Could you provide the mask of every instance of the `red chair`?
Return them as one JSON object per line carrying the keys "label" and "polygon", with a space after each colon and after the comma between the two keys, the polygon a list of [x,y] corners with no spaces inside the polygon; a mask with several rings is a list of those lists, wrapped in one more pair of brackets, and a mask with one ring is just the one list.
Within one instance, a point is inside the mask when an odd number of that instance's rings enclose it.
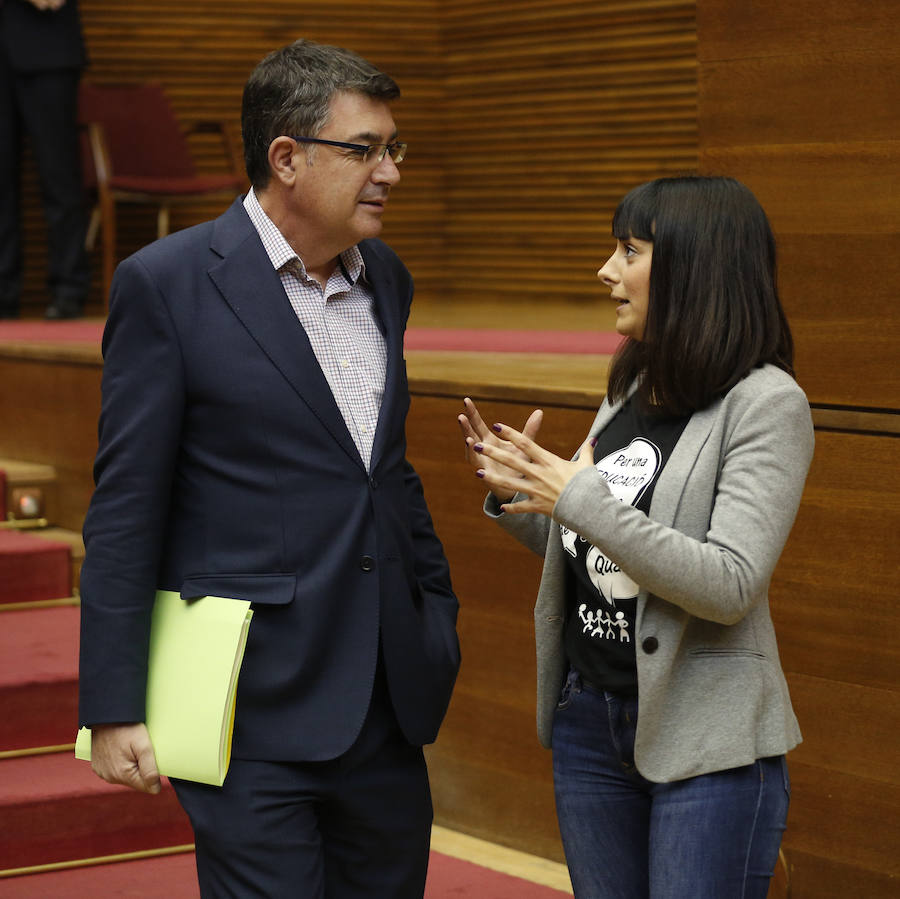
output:
{"label": "red chair", "polygon": [[[102,279],[104,298],[107,303],[116,259],[116,203],[148,204],[157,207],[157,236],[162,237],[168,233],[170,206],[196,201],[198,197],[220,197],[228,202],[247,185],[239,146],[223,123],[206,121],[194,123],[182,130],[160,85],[153,83],[129,85],[104,85],[83,81],[80,88],[79,119],[83,129],[84,168],[86,187],[96,200],[88,235],[88,246],[92,249],[99,227],[102,239]],[[215,131],[221,138],[227,171],[219,174],[198,174],[195,170],[188,143],[188,134]]]}

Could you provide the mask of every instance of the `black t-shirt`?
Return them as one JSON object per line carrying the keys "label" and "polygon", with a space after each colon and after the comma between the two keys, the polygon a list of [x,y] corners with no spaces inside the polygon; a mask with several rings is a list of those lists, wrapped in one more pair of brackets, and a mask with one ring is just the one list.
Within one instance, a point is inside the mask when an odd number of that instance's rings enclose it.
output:
{"label": "black t-shirt", "polygon": [[[600,550],[572,531],[560,525],[562,541],[567,554],[567,567],[565,648],[569,662],[590,683],[611,692],[633,695],[638,691],[634,643],[636,604],[639,586]],[[595,465],[607,481],[614,496],[647,514],[657,479],[689,420],[689,416],[676,418],[645,414],[629,399],[599,436],[594,452]]]}

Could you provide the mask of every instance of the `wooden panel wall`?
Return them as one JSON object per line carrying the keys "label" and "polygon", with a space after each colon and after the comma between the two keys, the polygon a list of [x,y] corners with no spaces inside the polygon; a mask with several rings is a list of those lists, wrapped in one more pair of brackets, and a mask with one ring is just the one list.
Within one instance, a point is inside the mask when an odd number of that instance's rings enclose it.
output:
{"label": "wooden panel wall", "polygon": [[900,372],[900,318],[895,304],[900,280],[900,16],[893,0],[868,3],[863,17],[840,0],[803,0],[787,5],[768,0],[746,4],[710,0],[698,5],[700,158],[703,170],[732,174],[751,186],[768,211],[779,240],[782,294],[796,337],[798,376],[816,409],[842,409],[849,426],[818,429],[815,457],[804,501],[771,593],[783,660],[806,741],[790,756],[794,794],[785,843],[796,898],[862,896],[872,899],[898,895],[900,831],[900,617],[897,612],[896,580],[900,558]]}
{"label": "wooden panel wall", "polygon": [[[253,65],[269,50],[299,36],[353,47],[396,76],[405,95],[395,114],[411,150],[386,220],[385,236],[401,253],[415,275],[421,302],[480,302],[483,298],[561,303],[598,298],[595,273],[609,248],[609,221],[615,203],[626,189],[647,178],[696,166],[696,61],[694,3],[681,1],[561,0],[553,4],[527,0],[485,4],[471,0],[382,0],[378,2],[263,0],[250,6],[240,0],[204,0],[188,5],[170,0],[126,4],[112,0],[81,0],[82,18],[92,62],[85,76],[103,82],[155,79],[164,84],[182,121],[214,117],[238,130],[241,87]],[[44,233],[33,169],[29,160],[26,179],[26,313],[39,314],[44,302]],[[121,219],[120,257],[155,238],[153,215],[127,208]],[[222,203],[199,203],[173,212],[172,229],[203,221],[221,211]],[[196,147],[201,169],[215,168],[216,153],[205,144]],[[103,311],[97,276],[90,311]]]}
{"label": "wooden panel wall", "polygon": [[[174,0],[150,0],[138,4],[109,0],[80,0],[83,27],[91,62],[84,76],[102,83],[155,80],[163,84],[182,123],[208,117],[224,121],[239,135],[241,89],[254,65],[271,50],[300,37],[351,47],[393,75],[404,94],[393,111],[404,138],[410,142],[409,156],[402,169],[403,181],[393,195],[384,235],[398,249],[417,276],[420,292],[438,294],[434,278],[440,267],[431,260],[440,257],[444,217],[440,157],[444,127],[441,105],[442,63],[436,0],[380,0],[376,3],[327,0],[299,3],[294,0],[199,0],[188,4]],[[26,176],[26,271],[25,314],[40,314],[47,302],[44,287],[45,237],[33,167],[29,159]],[[155,238],[155,216],[152,211],[121,207],[119,258]],[[203,202],[173,210],[171,226],[174,230],[214,217],[228,204]],[[219,156],[208,143],[196,146],[195,158],[201,171],[218,169]],[[89,312],[101,314],[103,306],[99,290],[99,253],[94,255],[94,287]]]}
{"label": "wooden panel wall", "polygon": [[[785,847],[794,899],[886,899],[897,895],[900,735],[900,617],[896,614],[897,536],[900,531],[900,480],[897,475],[898,437],[831,429],[823,412],[815,411],[817,449],[800,512],[772,584],[771,599],[781,654],[805,741],[788,757],[793,790]],[[534,731],[534,654],[531,609],[539,581],[540,561],[480,514],[483,491],[465,464],[455,421],[466,380],[417,389],[417,360],[410,360],[411,383],[415,393],[410,418],[410,455],[421,475],[438,532],[443,539],[462,606],[459,623],[464,661],[446,722],[429,754],[435,805],[445,825],[562,861],[553,801],[550,755],[538,746]],[[487,419],[520,424],[537,403],[545,409],[544,439],[556,453],[570,453],[582,440],[601,397],[570,405],[536,388],[531,402],[505,399],[487,384],[475,393]]]}
{"label": "wooden panel wall", "polygon": [[598,295],[596,271],[610,253],[610,220],[616,204],[627,189],[652,177],[696,167],[696,44],[694,3],[681,0],[555,0],[511,0],[486,4],[477,0],[446,0],[442,5],[447,88],[445,181],[448,206],[446,276],[442,296],[457,303],[488,298],[495,301],[595,302]]}

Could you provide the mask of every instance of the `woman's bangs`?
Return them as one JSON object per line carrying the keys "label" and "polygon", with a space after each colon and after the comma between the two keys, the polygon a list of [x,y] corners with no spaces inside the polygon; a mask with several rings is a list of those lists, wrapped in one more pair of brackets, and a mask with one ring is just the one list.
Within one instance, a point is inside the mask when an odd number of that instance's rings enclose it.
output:
{"label": "woman's bangs", "polygon": [[616,239],[623,242],[633,238],[653,242],[653,226],[656,216],[656,194],[655,185],[651,182],[635,188],[624,197],[615,211],[612,222],[612,233]]}

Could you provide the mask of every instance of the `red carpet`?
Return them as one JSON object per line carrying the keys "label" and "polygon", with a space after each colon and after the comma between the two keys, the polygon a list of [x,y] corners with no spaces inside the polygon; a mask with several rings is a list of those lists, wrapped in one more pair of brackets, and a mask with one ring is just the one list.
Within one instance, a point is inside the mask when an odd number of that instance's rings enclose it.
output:
{"label": "red carpet", "polygon": [[[140,794],[123,787],[106,784],[94,775],[89,764],[75,759],[71,750],[57,754],[5,759],[0,764],[0,818],[3,822],[3,837],[0,841],[0,870],[193,843],[193,836],[187,818],[178,803],[171,785],[166,782],[163,792],[156,796]],[[0,879],[0,896],[5,892]]]}
{"label": "red carpet", "polygon": [[[19,877],[0,882],[0,894],[8,899],[62,899],[91,896],[113,899],[128,897],[135,899],[199,899],[193,853],[184,854]],[[452,857],[432,852],[425,899],[560,899],[568,894],[492,871]]]}
{"label": "red carpet", "polygon": [[176,855],[17,877],[0,881],[0,895],[7,899],[82,899],[87,896],[103,899],[199,899],[200,895],[197,884],[193,852]]}
{"label": "red carpet", "polygon": [[0,751],[66,744],[73,742],[77,721],[77,680],[79,609],[74,606],[16,611],[5,611],[0,618]]}
{"label": "red carpet", "polygon": [[[88,764],[76,760],[70,750],[56,753],[0,759],[0,871],[189,844],[194,840],[188,822],[167,781],[163,793],[155,798],[105,784],[93,775]],[[72,742],[77,722],[76,687],[79,608],[51,607],[0,613],[0,751]],[[0,897],[64,899],[86,896],[198,899],[192,854],[164,857],[0,879]],[[559,899],[567,894],[433,851],[425,899]]]}
{"label": "red carpet", "polygon": [[16,531],[0,530],[0,603],[13,603],[65,598],[72,594],[72,581],[69,544],[47,540]]}
{"label": "red carpet", "polygon": [[[493,330],[433,328],[411,328],[406,332],[405,350],[553,353],[574,354],[612,354],[622,339],[616,332],[523,330],[509,329]],[[104,324],[101,320],[52,322],[26,320],[0,322],[0,341],[100,343]]]}

